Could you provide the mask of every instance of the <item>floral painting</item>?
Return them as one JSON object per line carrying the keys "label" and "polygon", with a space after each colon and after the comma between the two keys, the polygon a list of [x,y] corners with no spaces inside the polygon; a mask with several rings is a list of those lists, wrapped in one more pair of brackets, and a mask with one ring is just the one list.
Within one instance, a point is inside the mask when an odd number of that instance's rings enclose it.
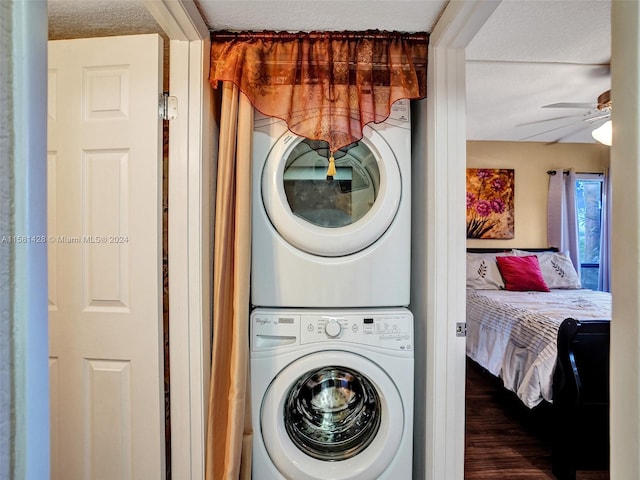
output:
{"label": "floral painting", "polygon": [[480,239],[514,239],[514,169],[467,169],[466,184],[466,224],[467,238]]}

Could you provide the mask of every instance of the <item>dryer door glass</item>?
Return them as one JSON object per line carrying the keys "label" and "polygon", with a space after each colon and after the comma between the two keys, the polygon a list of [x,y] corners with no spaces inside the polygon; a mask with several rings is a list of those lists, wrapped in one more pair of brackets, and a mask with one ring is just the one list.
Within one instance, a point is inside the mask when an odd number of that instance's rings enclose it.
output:
{"label": "dryer door glass", "polygon": [[381,421],[381,408],[379,396],[370,380],[353,370],[345,367],[331,366],[314,370],[303,376],[292,386],[287,395],[284,406],[284,423],[287,433],[292,441],[301,451],[314,458],[327,461],[336,461],[343,460],[356,456],[370,444],[378,432]]}
{"label": "dryer door glass", "polygon": [[[290,245],[306,253],[326,257],[339,257],[360,252],[377,242],[388,230],[395,218],[402,201],[409,202],[409,185],[403,183],[398,159],[383,136],[373,128],[365,127],[365,138],[334,153],[336,172],[331,178],[327,178],[330,155],[328,145],[324,142],[305,139],[291,133],[286,133],[277,141],[269,152],[260,179],[261,199],[268,218],[275,231]],[[403,160],[408,161],[405,153]]]}
{"label": "dryer door glass", "polygon": [[283,179],[286,198],[293,214],[317,226],[331,228],[343,227],[355,222],[364,216],[374,206],[380,187],[380,173],[375,156],[363,142],[357,142],[345,147],[334,153],[336,173],[333,177],[326,177],[330,154],[327,142],[305,139],[297,144],[291,151],[285,163]]}

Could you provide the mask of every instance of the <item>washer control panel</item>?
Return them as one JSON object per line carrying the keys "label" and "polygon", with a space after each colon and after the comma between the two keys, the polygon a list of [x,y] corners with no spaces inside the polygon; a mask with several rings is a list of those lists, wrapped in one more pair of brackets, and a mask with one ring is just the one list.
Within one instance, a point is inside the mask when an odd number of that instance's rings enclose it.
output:
{"label": "washer control panel", "polygon": [[373,346],[402,351],[413,351],[413,317],[410,311],[404,308],[399,309],[380,309],[352,310],[340,312],[306,309],[308,310],[287,310],[255,309],[251,315],[251,346],[253,350],[266,350],[298,344],[309,344],[321,342],[342,342]]}
{"label": "washer control panel", "polygon": [[327,341],[340,341],[377,346],[401,350],[413,350],[413,317],[409,311],[396,311],[381,312],[346,313],[342,314],[317,312],[301,314],[300,344],[304,344]]}

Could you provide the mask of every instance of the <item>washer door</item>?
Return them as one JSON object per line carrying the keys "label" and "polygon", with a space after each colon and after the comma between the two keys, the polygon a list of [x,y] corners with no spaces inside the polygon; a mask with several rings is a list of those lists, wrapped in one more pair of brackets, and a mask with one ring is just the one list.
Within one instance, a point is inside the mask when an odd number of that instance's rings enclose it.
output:
{"label": "washer door", "polygon": [[380,476],[393,460],[401,442],[404,425],[404,411],[400,395],[394,383],[384,371],[373,362],[357,354],[340,351],[324,351],[305,356],[284,368],[271,383],[263,399],[261,410],[261,434],[267,451],[274,465],[286,479],[299,480],[325,480],[374,479]]}
{"label": "washer door", "polygon": [[355,253],[368,247],[379,239],[390,226],[397,212],[402,194],[400,169],[394,153],[381,135],[370,127],[365,127],[365,137],[360,141],[347,146],[334,153],[336,173],[333,177],[327,177],[329,150],[327,142],[309,140],[290,133],[283,135],[269,152],[262,175],[262,199],[268,216],[275,229],[288,243],[305,252],[318,256],[337,257]]}

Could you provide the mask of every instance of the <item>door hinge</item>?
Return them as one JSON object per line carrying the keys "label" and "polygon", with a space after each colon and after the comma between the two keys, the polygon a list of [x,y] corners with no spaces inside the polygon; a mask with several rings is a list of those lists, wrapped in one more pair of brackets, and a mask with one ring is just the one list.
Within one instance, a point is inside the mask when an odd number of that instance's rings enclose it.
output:
{"label": "door hinge", "polygon": [[171,96],[165,92],[160,96],[159,103],[159,115],[161,119],[166,120],[173,120],[177,118],[178,110],[178,100],[176,96]]}
{"label": "door hinge", "polygon": [[456,325],[456,336],[459,337],[466,337],[467,331],[467,324],[464,322],[457,322]]}

